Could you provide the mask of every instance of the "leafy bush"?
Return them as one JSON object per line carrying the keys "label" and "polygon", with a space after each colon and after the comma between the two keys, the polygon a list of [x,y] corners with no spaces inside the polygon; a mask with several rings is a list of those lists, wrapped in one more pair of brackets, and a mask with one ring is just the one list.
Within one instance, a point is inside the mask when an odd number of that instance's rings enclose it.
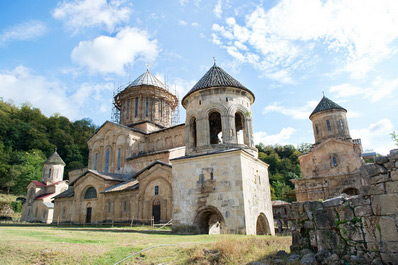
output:
{"label": "leafy bush", "polygon": [[11,203],[11,208],[12,208],[14,212],[18,213],[22,212],[22,202],[20,201],[14,201],[12,202]]}

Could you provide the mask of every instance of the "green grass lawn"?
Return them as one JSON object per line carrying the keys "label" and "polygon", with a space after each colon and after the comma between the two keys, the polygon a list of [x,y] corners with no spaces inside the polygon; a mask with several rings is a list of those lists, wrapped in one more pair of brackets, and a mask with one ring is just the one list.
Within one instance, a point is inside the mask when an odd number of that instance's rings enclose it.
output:
{"label": "green grass lawn", "polygon": [[166,231],[147,231],[127,228],[73,227],[39,226],[8,226],[2,225],[0,229],[0,264],[113,264],[132,254],[147,248],[159,245],[170,244],[169,246],[154,247],[126,260],[122,264],[212,264],[216,262],[220,264],[243,264],[251,261],[264,259],[265,256],[279,250],[288,251],[291,241],[291,237],[250,236],[234,235],[174,235]]}

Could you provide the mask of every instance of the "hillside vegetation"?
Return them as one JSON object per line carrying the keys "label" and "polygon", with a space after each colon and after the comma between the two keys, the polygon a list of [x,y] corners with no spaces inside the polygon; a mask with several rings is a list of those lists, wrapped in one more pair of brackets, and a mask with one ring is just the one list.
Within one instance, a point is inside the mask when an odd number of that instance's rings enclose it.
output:
{"label": "hillside vegetation", "polygon": [[68,169],[79,168],[87,165],[88,157],[88,150],[86,142],[89,136],[93,134],[96,128],[90,119],[84,119],[71,122],[68,118],[55,114],[49,118],[42,114],[39,108],[35,108],[28,104],[23,104],[20,108],[10,103],[0,100],[0,189],[17,194],[25,194],[27,185],[33,180],[41,180],[42,170],[42,163],[54,152],[55,147],[66,164],[66,173]]}

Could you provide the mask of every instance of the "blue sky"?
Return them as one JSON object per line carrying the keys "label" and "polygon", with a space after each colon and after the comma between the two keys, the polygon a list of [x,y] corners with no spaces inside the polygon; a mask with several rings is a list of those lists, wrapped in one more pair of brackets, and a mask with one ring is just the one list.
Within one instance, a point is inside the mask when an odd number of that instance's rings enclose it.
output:
{"label": "blue sky", "polygon": [[[296,0],[266,1],[203,0],[149,1],[98,0],[34,1],[0,1],[0,95],[5,101],[12,100],[16,106],[28,101],[48,116],[59,113],[73,120],[89,117],[98,125],[111,118],[113,91],[120,85],[132,81],[146,70],[146,64],[151,64],[150,71],[177,91],[181,99],[212,65],[214,56],[221,67],[255,93],[257,99],[252,107],[254,135],[257,143],[272,144],[288,144],[313,143],[312,127],[308,116],[322,97],[322,93],[348,110],[348,120],[352,138],[361,138],[364,150],[372,150],[385,154],[395,146],[389,134],[398,128],[398,1]],[[180,108],[181,122],[185,120],[185,112]]]}

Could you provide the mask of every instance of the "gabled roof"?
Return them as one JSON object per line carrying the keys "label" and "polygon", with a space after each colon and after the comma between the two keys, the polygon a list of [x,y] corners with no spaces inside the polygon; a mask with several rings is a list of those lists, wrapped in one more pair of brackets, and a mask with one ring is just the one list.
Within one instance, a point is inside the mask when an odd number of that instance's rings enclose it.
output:
{"label": "gabled roof", "polygon": [[69,186],[69,188],[65,191],[61,193],[54,197],[54,199],[61,198],[66,198],[73,197],[74,195],[74,188],[73,186]]}
{"label": "gabled roof", "polygon": [[46,164],[60,164],[65,166],[66,165],[62,159],[56,151],[43,163]]}
{"label": "gabled roof", "polygon": [[326,97],[324,95],[323,97],[314,110],[311,114],[310,117],[315,114],[324,111],[334,109],[338,109],[343,110],[347,112],[347,110],[334,102]]}
{"label": "gabled roof", "polygon": [[48,197],[56,193],[45,193],[47,194],[43,194],[36,197],[35,200],[40,200]]}
{"label": "gabled roof", "polygon": [[105,121],[89,138],[85,141],[87,142],[102,129],[105,125],[109,124],[113,125],[118,126],[125,129],[136,132],[146,135],[146,133],[136,128],[133,128],[122,125],[111,121]]}
{"label": "gabled roof", "polygon": [[156,160],[150,164],[143,169],[138,172],[130,179],[125,182],[109,187],[100,193],[103,193],[114,192],[119,191],[124,191],[137,189],[139,187],[139,183],[136,179],[144,172],[149,169],[158,164],[163,166],[172,167],[170,164]]}
{"label": "gabled roof", "polygon": [[253,102],[255,97],[253,93],[247,88],[227,73],[221,68],[214,63],[214,64],[207,72],[183,98],[182,103],[191,93],[204,89],[214,87],[233,87],[242,89],[250,93],[253,97]]}
{"label": "gabled roof", "polygon": [[70,186],[73,186],[76,182],[78,180],[84,176],[89,173],[91,173],[96,176],[105,180],[106,181],[116,181],[123,182],[128,179],[132,178],[134,174],[122,174],[114,173],[100,172],[95,170],[89,169],[87,171],[80,176],[76,178],[73,182],[70,183]]}
{"label": "gabled roof", "polygon": [[128,85],[127,87],[141,86],[142,85],[154,86],[168,90],[167,89],[167,87],[157,78],[151,73],[150,74],[149,69],[147,69],[147,71],[141,75],[135,80]]}
{"label": "gabled roof", "polygon": [[34,185],[42,187],[53,186],[58,184],[60,183],[64,181],[60,181],[49,184],[48,185],[43,182],[33,180],[31,183],[36,184]]}

